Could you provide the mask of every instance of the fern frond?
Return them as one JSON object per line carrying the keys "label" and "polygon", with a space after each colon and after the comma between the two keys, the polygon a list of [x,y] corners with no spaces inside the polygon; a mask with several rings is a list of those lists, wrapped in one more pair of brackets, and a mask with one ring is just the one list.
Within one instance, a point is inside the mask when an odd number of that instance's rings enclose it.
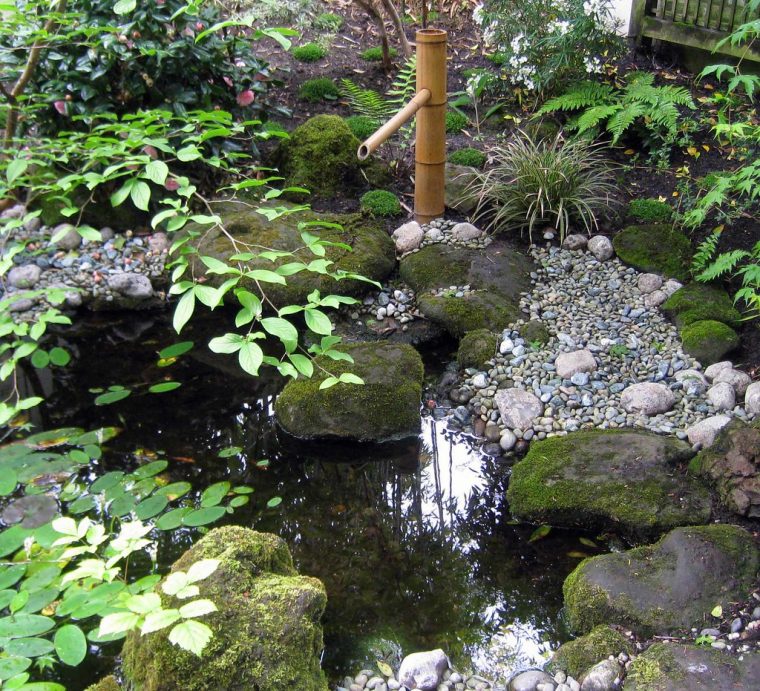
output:
{"label": "fern frond", "polygon": [[625,89],[629,89],[635,87],[650,85],[654,85],[654,73],[639,71],[634,71],[625,76],[628,85]]}
{"label": "fern frond", "polygon": [[584,81],[571,86],[565,93],[550,99],[538,110],[537,115],[561,111],[568,111],[608,104],[614,91],[609,85],[588,81]]}
{"label": "fern frond", "polygon": [[651,123],[660,127],[666,130],[665,139],[674,138],[677,133],[680,114],[676,106],[672,103],[660,103],[657,108],[647,112],[646,114],[650,119]]}
{"label": "fern frond", "polygon": [[707,267],[696,276],[696,279],[701,282],[709,282],[726,274],[732,272],[741,261],[751,255],[744,250],[736,250],[719,254]]}
{"label": "fern frond", "polygon": [[394,104],[394,108],[398,109],[414,96],[416,92],[416,53],[406,60],[404,64],[399,71],[390,87],[386,93],[388,103]]}
{"label": "fern frond", "polygon": [[698,245],[691,263],[691,268],[692,274],[696,274],[702,272],[714,255],[720,238],[720,232],[714,232]]}
{"label": "fern frond", "polygon": [[579,133],[581,133],[598,126],[601,122],[608,119],[623,107],[617,103],[612,105],[600,105],[587,110],[574,121]]}
{"label": "fern frond", "polygon": [[363,89],[351,80],[344,77],[341,81],[341,95],[346,98],[352,111],[359,115],[363,115],[378,121],[385,120],[396,112],[396,108],[393,104],[389,104],[379,93],[371,89]]}
{"label": "fern frond", "polygon": [[607,130],[612,136],[612,143],[616,144],[627,128],[630,127],[637,118],[643,116],[648,110],[643,103],[636,102],[628,104],[625,108],[620,110],[607,121]]}

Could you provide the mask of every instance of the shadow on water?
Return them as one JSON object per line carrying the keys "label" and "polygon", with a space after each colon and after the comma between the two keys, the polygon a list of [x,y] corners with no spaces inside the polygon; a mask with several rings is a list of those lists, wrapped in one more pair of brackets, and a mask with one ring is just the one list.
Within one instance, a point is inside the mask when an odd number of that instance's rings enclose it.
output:
{"label": "shadow on water", "polygon": [[[94,318],[57,338],[74,355],[71,365],[64,369],[27,372],[26,387],[48,398],[34,422],[45,428],[74,425],[90,428],[115,424],[124,428],[92,473],[128,466],[157,454],[169,459],[171,480],[187,479],[200,489],[223,478],[255,487],[254,502],[234,513],[233,522],[280,534],[288,543],[300,572],[320,578],[328,589],[323,667],[336,679],[382,657],[393,662],[402,653],[442,646],[459,665],[471,665],[483,675],[503,677],[515,670],[542,663],[544,653],[567,638],[561,614],[561,584],[578,560],[566,554],[578,546],[577,535],[554,531],[540,541],[529,542],[532,527],[513,525],[504,499],[509,469],[479,452],[468,439],[448,433],[443,422],[424,417],[420,438],[404,443],[377,445],[295,441],[282,433],[273,421],[272,406],[282,381],[272,377],[254,379],[242,373],[231,359],[215,355],[204,347],[210,333],[219,332],[214,323],[197,323],[178,340],[162,315],[131,315],[120,318]],[[157,351],[172,342],[193,339],[197,347],[168,368],[156,367]],[[95,406],[91,388],[118,384],[131,387],[135,393],[112,406]],[[199,535],[190,531],[162,537],[161,554],[167,566]],[[146,386],[167,377],[183,383],[177,390],[156,396],[146,393]],[[218,452],[232,445],[243,449],[239,455],[220,459]],[[265,509],[266,500],[277,494],[284,500],[276,509]],[[271,461],[265,469],[255,465],[261,458]]]}

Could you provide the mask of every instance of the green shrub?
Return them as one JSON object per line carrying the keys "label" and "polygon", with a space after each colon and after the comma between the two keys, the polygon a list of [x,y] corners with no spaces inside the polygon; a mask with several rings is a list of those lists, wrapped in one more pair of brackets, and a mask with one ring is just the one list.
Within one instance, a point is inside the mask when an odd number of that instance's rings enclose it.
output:
{"label": "green shrub", "polygon": [[320,13],[315,19],[313,24],[316,29],[326,32],[335,33],[341,29],[344,23],[342,17],[333,13]]}
{"label": "green shrub", "polygon": [[597,215],[609,209],[614,203],[614,179],[610,165],[604,156],[602,147],[579,140],[564,141],[559,137],[535,141],[527,134],[519,130],[507,144],[493,147],[489,153],[490,165],[488,171],[476,175],[464,194],[478,199],[475,217],[487,219],[492,230],[527,229],[530,237],[536,224],[551,225],[558,228],[562,239],[571,223],[583,226],[589,233],[597,227]]}
{"label": "green shrub", "polygon": [[[360,56],[363,60],[377,62],[382,61],[383,57],[381,46],[375,46],[367,49],[360,54]],[[389,50],[390,57],[393,58],[397,56],[397,50],[391,47]]]}
{"label": "green shrub", "polygon": [[366,139],[376,130],[380,123],[373,118],[365,115],[356,115],[345,118],[345,121],[351,131],[358,139],[362,141]]}
{"label": "green shrub", "polygon": [[339,96],[339,92],[337,87],[331,79],[327,78],[316,78],[305,81],[301,86],[299,90],[299,97],[303,100],[311,102],[317,102],[325,100],[336,100]]}
{"label": "green shrub", "polygon": [[673,212],[671,207],[667,204],[656,199],[635,199],[630,202],[628,209],[628,215],[634,219],[642,222],[649,223],[667,222],[671,220]]}
{"label": "green shrub", "polygon": [[445,122],[446,132],[450,134],[455,134],[461,132],[469,123],[469,119],[461,113],[454,111],[447,111],[445,118]]}
{"label": "green shrub", "polygon": [[391,217],[399,215],[402,211],[399,199],[394,193],[384,190],[373,190],[364,194],[360,199],[361,208],[374,216],[383,217]]}
{"label": "green shrub", "polygon": [[292,54],[295,59],[304,62],[315,62],[325,57],[327,53],[326,49],[321,45],[312,42],[293,48]]}
{"label": "green shrub", "polygon": [[470,166],[476,168],[481,168],[484,164],[487,158],[483,152],[477,149],[468,147],[453,152],[449,157],[450,162],[457,165]]}

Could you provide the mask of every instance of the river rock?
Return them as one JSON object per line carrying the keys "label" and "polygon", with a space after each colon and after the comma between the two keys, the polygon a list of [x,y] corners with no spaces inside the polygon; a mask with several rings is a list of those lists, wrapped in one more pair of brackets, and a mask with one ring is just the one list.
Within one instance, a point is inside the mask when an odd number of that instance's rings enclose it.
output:
{"label": "river rock", "polygon": [[731,361],[721,361],[710,365],[705,370],[704,375],[707,381],[712,383],[721,371],[733,369],[733,365]]}
{"label": "river rock", "polygon": [[421,691],[435,691],[442,680],[444,674],[449,667],[449,661],[443,650],[437,649],[432,651],[413,653],[404,658],[399,669],[398,678],[400,683],[410,688],[417,688]]}
{"label": "river rock", "polygon": [[686,429],[687,438],[692,445],[699,445],[704,448],[712,445],[718,432],[730,422],[731,418],[726,415],[721,414],[706,418],[692,425]]}
{"label": "river rock", "polygon": [[754,382],[747,387],[745,394],[745,410],[750,415],[756,415],[760,414],[760,382]]}
{"label": "river rock", "polygon": [[143,274],[131,272],[120,272],[108,276],[108,285],[111,290],[127,298],[138,300],[145,300],[153,297],[153,289],[149,278]]}
{"label": "river rock", "polygon": [[707,398],[710,404],[718,411],[731,410],[734,408],[736,400],[736,392],[730,383],[724,381],[714,384],[707,392]]}
{"label": "river rock", "polygon": [[[156,232],[149,236],[147,241],[149,249],[155,254],[159,254],[169,247],[169,242],[167,234],[163,232]],[[101,235],[103,234],[103,230],[101,230]]]}
{"label": "river rock", "polygon": [[657,307],[663,304],[667,299],[667,295],[664,290],[659,289],[645,295],[644,303],[645,307],[650,308]]}
{"label": "river rock", "polygon": [[722,370],[712,379],[715,384],[723,382],[730,384],[733,388],[737,397],[743,396],[751,382],[751,377],[743,371],[732,368],[727,368]]}
{"label": "river rock", "polygon": [[622,552],[605,554],[584,560],[567,578],[563,587],[565,607],[572,630],[587,632],[597,625],[612,621],[629,628],[641,636],[661,635],[677,629],[701,626],[706,615],[717,605],[728,607],[729,603],[743,600],[754,583],[759,563],[758,551],[751,534],[739,527],[727,525],[676,528],[655,544]]}
{"label": "river rock", "polygon": [[468,215],[475,210],[478,203],[478,196],[473,191],[472,185],[477,180],[478,172],[475,168],[449,163],[445,164],[445,203],[446,207],[460,211]]}
{"label": "river rock", "polygon": [[452,237],[457,240],[465,242],[476,239],[482,236],[483,234],[482,230],[470,223],[457,223],[451,230]]}
{"label": "river rock", "polygon": [[703,364],[708,365],[718,361],[739,346],[740,339],[737,333],[729,326],[721,322],[713,320],[701,320],[689,324],[682,329],[680,334],[683,345],[683,350]]}
{"label": "river rock", "polygon": [[597,363],[592,353],[587,348],[566,353],[560,353],[557,357],[555,362],[557,375],[563,379],[570,379],[574,374],[591,372],[597,370]]}
{"label": "river rock", "polygon": [[[132,685],[145,691],[199,691],[209,689],[297,689],[305,691],[327,691],[328,686],[320,665],[320,655],[324,645],[320,620],[326,604],[325,586],[317,579],[298,575],[285,542],[277,536],[234,526],[213,529],[175,562],[171,571],[187,571],[190,566],[203,559],[219,559],[220,565],[210,576],[198,582],[199,596],[215,603],[219,611],[204,617],[202,621],[212,628],[213,636],[200,657],[171,644],[168,640],[169,627],[145,637],[135,632],[128,635],[122,654],[124,675]],[[187,602],[162,595],[165,607],[177,607]]]}
{"label": "river rock", "polygon": [[609,259],[614,255],[614,251],[612,243],[606,236],[599,235],[589,238],[587,245],[588,249],[598,261],[605,261]]}
{"label": "river rock", "polygon": [[624,409],[630,413],[635,412],[650,416],[669,411],[675,403],[675,395],[669,387],[661,383],[647,382],[629,385],[621,394],[621,403]]}
{"label": "river rock", "polygon": [[631,655],[635,650],[632,641],[616,629],[606,623],[595,627],[590,633],[563,644],[555,653],[547,665],[546,670],[552,674],[561,671],[575,678],[580,678],[585,671],[599,662],[611,656],[615,657],[622,652]]}
{"label": "river rock", "polygon": [[497,391],[494,397],[494,401],[500,413],[502,421],[507,428],[524,430],[532,426],[533,421],[541,415],[544,409],[543,403],[533,394],[522,389],[510,388]]}
{"label": "river rock", "polygon": [[701,451],[690,463],[689,470],[708,479],[714,486],[722,503],[735,513],[752,518],[760,518],[760,422],[750,426],[738,420],[733,420],[719,431],[712,446]]}
{"label": "river rock", "polygon": [[8,284],[13,287],[17,288],[26,289],[34,287],[40,279],[41,273],[40,267],[35,264],[28,264],[21,266],[14,266],[8,273]]}
{"label": "river rock", "polygon": [[[317,438],[335,438],[368,441],[384,441],[418,435],[420,428],[419,406],[422,392],[423,365],[419,354],[410,345],[384,342],[343,344],[338,348],[353,357],[354,363],[332,360],[324,356],[317,357],[315,374],[309,379],[290,380],[276,399],[275,411],[279,424],[293,436],[304,439]],[[320,367],[337,376],[345,372],[354,373],[363,379],[364,385],[346,384],[342,383],[320,390],[319,386],[327,377]]]}
{"label": "river rock", "polygon": [[734,327],[738,326],[741,321],[741,314],[734,306],[731,298],[725,290],[719,287],[698,283],[691,283],[676,289],[660,309],[673,320],[680,329],[696,321],[709,320],[719,321]]}
{"label": "river rock", "polygon": [[612,691],[617,688],[621,671],[619,663],[615,660],[611,660],[607,659],[600,662],[592,667],[586,672],[581,685],[581,691]]}
{"label": "river rock", "polygon": [[594,430],[576,432],[563,436],[533,442],[526,457],[514,466],[507,494],[510,509],[515,517],[533,523],[577,528],[610,530],[633,536],[653,537],[675,526],[705,523],[709,519],[711,510],[708,492],[694,477],[675,471],[675,465],[689,459],[693,454],[688,444],[672,438],[634,430]]}
{"label": "river rock", "polygon": [[513,677],[508,686],[509,691],[535,691],[539,684],[550,684],[554,688],[554,682],[553,678],[544,672],[539,670],[529,670],[520,673]]}
{"label": "river rock", "polygon": [[750,652],[738,657],[715,649],[677,643],[655,643],[631,663],[625,682],[625,691],[712,691],[755,691],[760,674],[760,653]]}
{"label": "river rock", "polygon": [[618,258],[623,262],[641,271],[655,273],[680,280],[686,280],[690,274],[689,268],[692,255],[691,244],[687,236],[670,225],[650,224],[648,225],[633,225],[622,230],[613,237],[613,245]]}
{"label": "river rock", "polygon": [[68,223],[63,223],[53,228],[52,235],[55,238],[60,232],[63,235],[55,241],[55,245],[59,250],[68,251],[75,250],[81,246],[82,238],[74,226]]}
{"label": "river rock", "polygon": [[396,251],[400,254],[406,253],[418,248],[424,238],[424,232],[419,224],[415,221],[411,221],[400,226],[393,231],[392,236],[394,240]]}
{"label": "river rock", "polygon": [[575,251],[585,249],[588,245],[589,240],[587,236],[580,234],[568,234],[565,238],[561,246],[566,249]]}
{"label": "river rock", "polygon": [[663,284],[663,280],[660,275],[651,273],[645,273],[640,275],[639,275],[637,284],[640,291],[645,294],[649,294],[661,288]]}

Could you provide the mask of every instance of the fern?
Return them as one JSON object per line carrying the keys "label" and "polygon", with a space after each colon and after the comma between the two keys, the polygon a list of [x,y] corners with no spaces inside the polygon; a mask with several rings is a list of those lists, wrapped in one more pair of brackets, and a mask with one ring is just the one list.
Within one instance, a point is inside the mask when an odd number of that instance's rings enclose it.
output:
{"label": "fern", "polygon": [[540,115],[560,111],[569,111],[599,106],[609,103],[613,96],[613,89],[608,85],[589,81],[585,81],[574,85],[565,93],[548,100],[536,114]]}
{"label": "fern", "polygon": [[404,105],[416,94],[416,53],[406,60],[386,94],[388,102],[394,104],[398,109]]}
{"label": "fern", "polygon": [[697,280],[701,282],[709,282],[735,270],[742,260],[751,256],[750,253],[744,250],[735,250],[719,254],[707,267],[696,276]]}
{"label": "fern", "polygon": [[612,136],[612,143],[616,144],[626,131],[638,118],[646,116],[648,110],[644,104],[640,102],[634,102],[628,104],[621,110],[613,115],[607,122],[607,130]]}
{"label": "fern", "polygon": [[609,105],[605,104],[592,107],[588,109],[578,117],[574,124],[580,134],[588,130],[596,128],[602,123],[620,110],[621,106],[618,104]]}
{"label": "fern", "polygon": [[700,273],[705,270],[709,261],[713,258],[720,238],[720,232],[714,232],[699,244],[692,259],[691,266],[692,275]]}
{"label": "fern", "polygon": [[416,92],[416,56],[412,56],[405,63],[394,80],[385,97],[373,89],[364,89],[351,80],[346,78],[341,79],[341,94],[348,102],[350,108],[355,114],[369,117],[378,122],[386,120],[393,116]]}

